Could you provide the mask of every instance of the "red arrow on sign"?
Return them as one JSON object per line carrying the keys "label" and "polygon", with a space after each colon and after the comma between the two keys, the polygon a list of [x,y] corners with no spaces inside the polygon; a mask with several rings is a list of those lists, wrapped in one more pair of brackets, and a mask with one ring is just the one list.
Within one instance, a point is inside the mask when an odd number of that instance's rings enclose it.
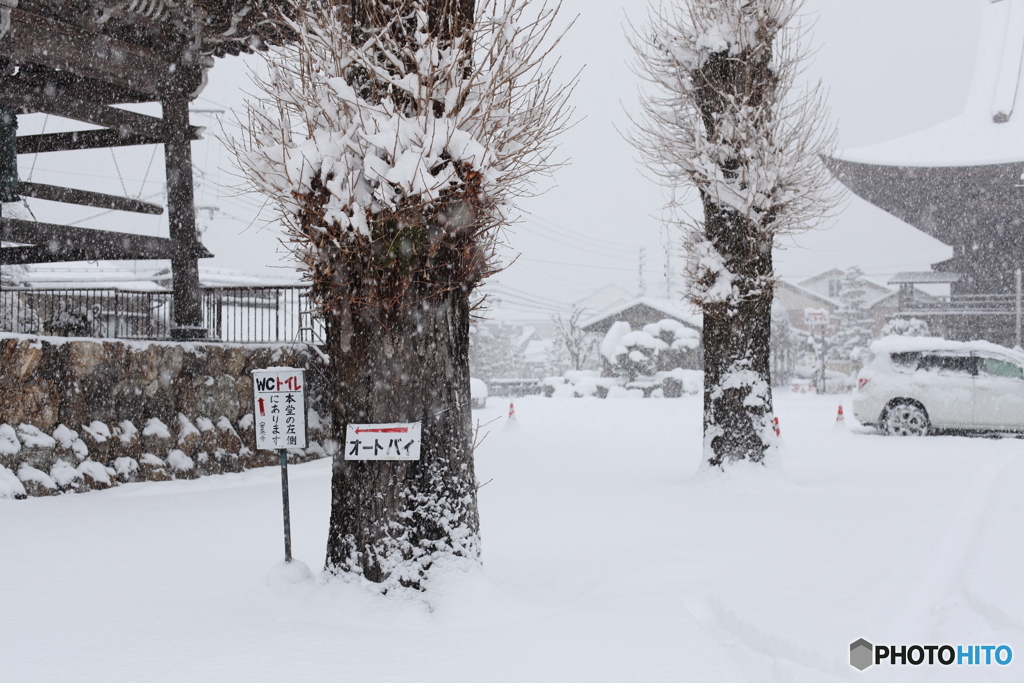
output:
{"label": "red arrow on sign", "polygon": [[259,412],[261,416],[265,416],[266,415],[265,410],[264,401],[263,397],[258,399],[258,404]]}
{"label": "red arrow on sign", "polygon": [[366,429],[355,429],[356,434],[365,433],[407,433],[409,428],[403,427],[399,428],[388,428]]}

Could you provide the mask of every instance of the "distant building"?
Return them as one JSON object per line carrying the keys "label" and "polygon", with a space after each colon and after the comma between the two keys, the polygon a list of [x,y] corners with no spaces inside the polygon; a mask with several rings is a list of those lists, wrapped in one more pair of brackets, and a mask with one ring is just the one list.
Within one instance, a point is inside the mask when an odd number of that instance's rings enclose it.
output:
{"label": "distant building", "polygon": [[[844,270],[832,269],[796,283],[785,280],[777,281],[774,294],[775,301],[785,309],[793,326],[804,331],[809,329],[806,312],[817,310],[826,310],[832,318],[842,305],[841,296],[842,281]],[[877,337],[886,323],[899,312],[899,292],[888,287],[864,278],[863,283],[866,293],[864,305],[873,322],[873,333]],[[914,288],[914,294],[920,301],[934,301],[934,297]]]}
{"label": "distant building", "polygon": [[619,303],[581,322],[582,329],[587,332],[602,335],[606,334],[613,324],[618,321],[629,322],[633,330],[640,330],[646,325],[668,319],[676,320],[699,332],[703,331],[703,322],[701,314],[686,309],[682,303],[656,297],[642,297]]}

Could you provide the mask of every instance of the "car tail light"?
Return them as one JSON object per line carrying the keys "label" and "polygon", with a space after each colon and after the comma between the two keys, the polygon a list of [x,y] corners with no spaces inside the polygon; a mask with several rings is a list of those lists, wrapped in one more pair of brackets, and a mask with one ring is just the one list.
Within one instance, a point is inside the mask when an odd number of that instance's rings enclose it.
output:
{"label": "car tail light", "polygon": [[869,378],[861,377],[862,378],[858,378],[858,389],[863,389],[870,380]]}

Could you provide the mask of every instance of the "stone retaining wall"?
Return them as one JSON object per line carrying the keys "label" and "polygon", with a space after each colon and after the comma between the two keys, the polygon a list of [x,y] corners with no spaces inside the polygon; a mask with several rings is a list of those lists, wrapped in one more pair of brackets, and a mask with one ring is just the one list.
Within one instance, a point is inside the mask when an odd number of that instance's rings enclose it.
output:
{"label": "stone retaining wall", "polygon": [[309,448],[289,451],[291,463],[333,454],[336,447],[329,437],[329,398],[325,359],[317,349],[304,345],[230,345],[197,343],[135,342],[0,335],[0,496],[42,495],[107,487],[130,481],[188,478],[273,464],[279,460],[273,452],[254,452],[252,370],[272,366],[306,367]]}

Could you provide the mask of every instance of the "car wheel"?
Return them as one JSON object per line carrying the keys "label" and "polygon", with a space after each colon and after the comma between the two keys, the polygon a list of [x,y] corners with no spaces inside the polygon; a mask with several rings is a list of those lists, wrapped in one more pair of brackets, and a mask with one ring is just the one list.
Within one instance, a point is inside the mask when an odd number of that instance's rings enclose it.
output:
{"label": "car wheel", "polygon": [[910,402],[901,401],[895,403],[887,408],[883,421],[885,433],[889,435],[910,436],[923,436],[928,433],[930,425],[926,411],[921,406]]}

